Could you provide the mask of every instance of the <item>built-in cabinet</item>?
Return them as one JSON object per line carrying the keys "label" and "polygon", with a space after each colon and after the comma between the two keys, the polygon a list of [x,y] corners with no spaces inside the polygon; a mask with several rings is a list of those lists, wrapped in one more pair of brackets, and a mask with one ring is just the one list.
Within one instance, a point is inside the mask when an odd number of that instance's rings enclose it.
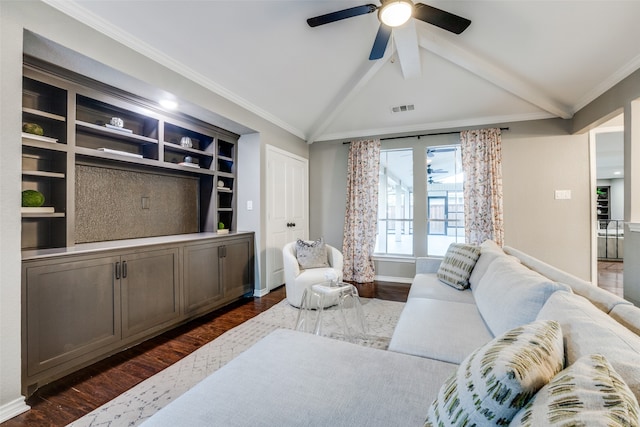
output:
{"label": "built-in cabinet", "polygon": [[76,228],[75,171],[77,164],[180,177],[198,178],[197,211],[198,232],[215,231],[220,227],[231,230],[236,230],[236,151],[237,135],[186,115],[163,110],[152,102],[61,69],[32,60],[25,63],[23,82],[23,122],[42,127],[43,135],[22,132],[23,170],[22,188],[40,191],[45,196],[45,205],[40,209],[24,209],[22,215],[22,246],[23,250],[67,247],[77,243],[75,232]]}
{"label": "built-in cabinet", "polygon": [[600,222],[601,228],[607,228],[608,224],[607,222],[610,218],[610,194],[611,186],[597,186],[596,190],[597,194],[596,202],[597,204],[597,218]]}
{"label": "built-in cabinet", "polygon": [[240,233],[221,236],[210,233],[171,237],[170,242],[160,243],[167,238],[157,238],[123,241],[120,249],[113,249],[114,244],[107,244],[102,251],[99,244],[87,244],[57,251],[31,251],[23,261],[22,275],[25,306],[23,313],[23,384],[25,393],[30,394],[42,385],[150,337],[251,293],[254,285],[254,246],[253,233]]}
{"label": "built-in cabinet", "polygon": [[[43,207],[22,208],[23,391],[28,395],[46,383],[247,295],[254,289],[254,234],[236,232],[236,179],[238,135],[186,115],[165,110],[150,101],[33,58],[25,57],[23,81],[22,190],[36,190],[46,198]],[[217,228],[225,228],[229,234],[217,234]]]}
{"label": "built-in cabinet", "polygon": [[184,305],[185,313],[189,315],[197,314],[209,311],[232,296],[245,294],[253,281],[252,269],[238,267],[243,265],[246,261],[252,259],[253,243],[250,239],[218,239],[218,240],[184,246]]}

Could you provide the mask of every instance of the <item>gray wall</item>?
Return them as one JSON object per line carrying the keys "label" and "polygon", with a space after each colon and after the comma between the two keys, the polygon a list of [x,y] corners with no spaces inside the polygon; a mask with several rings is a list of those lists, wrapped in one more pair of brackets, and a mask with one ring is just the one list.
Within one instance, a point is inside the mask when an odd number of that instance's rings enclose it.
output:
{"label": "gray wall", "polygon": [[[625,198],[624,221],[640,225],[640,100],[640,70],[637,70],[605,93],[576,113],[573,120],[573,129],[577,131],[588,130],[623,112],[624,116],[624,137],[625,151],[624,190]],[[631,231],[628,224],[625,228],[624,251],[624,297],[640,307],[640,232]]]}
{"label": "gray wall", "polygon": [[[523,250],[534,256],[586,279],[591,277],[590,263],[591,227],[589,150],[588,134],[573,136],[568,134],[569,122],[557,119],[508,124],[510,129],[502,133],[503,149],[503,178],[505,221],[505,243]],[[310,237],[324,236],[328,243],[341,247],[343,234],[348,146],[338,142],[316,142],[310,148]],[[415,195],[424,194],[425,170],[424,147],[459,143],[459,135],[430,136],[383,141],[383,148],[414,147],[414,175]],[[415,272],[414,266],[403,261],[378,261],[376,275],[386,277],[412,277]],[[554,190],[572,190],[571,200],[554,200]],[[424,235],[425,222],[416,217],[414,223],[414,234]],[[417,247],[417,256],[426,256],[426,248]],[[420,197],[416,197],[414,203],[421,203]],[[415,212],[427,211],[424,206]]]}
{"label": "gray wall", "polygon": [[[233,131],[242,129],[260,136],[250,142],[251,149],[258,152],[259,181],[264,182],[264,145],[269,144],[307,158],[308,146],[304,141],[227,99],[105,36],[39,1],[1,0],[0,5],[0,87],[2,91],[0,98],[0,143],[2,151],[0,158],[0,240],[3,244],[0,261],[0,360],[0,418],[16,414],[25,409],[24,400],[21,396],[21,289],[20,264],[21,260],[20,237],[21,144],[22,62],[23,52],[46,54],[48,59],[86,75],[95,76],[102,80],[116,79],[119,87],[144,96],[143,89],[160,88],[174,95],[192,110],[185,112]],[[260,220],[254,218],[255,211],[237,224],[239,228],[254,227],[257,222],[264,228],[264,204],[262,200],[255,205]],[[244,169],[241,160],[238,166],[238,182],[255,182],[255,157],[252,164],[247,163],[252,170]],[[55,43],[43,49],[34,40],[25,29]],[[257,233],[256,250],[264,258],[264,239]],[[78,53],[79,56],[65,57],[57,45]],[[264,195],[261,183],[260,199]],[[257,284],[265,283],[263,277]]]}

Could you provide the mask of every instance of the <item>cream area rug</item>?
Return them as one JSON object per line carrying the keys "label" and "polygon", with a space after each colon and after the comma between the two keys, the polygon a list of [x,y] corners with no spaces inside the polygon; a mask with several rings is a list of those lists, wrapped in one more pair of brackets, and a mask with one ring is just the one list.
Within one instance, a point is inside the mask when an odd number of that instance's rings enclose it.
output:
{"label": "cream area rug", "polygon": [[[225,333],[164,370],[142,382],[126,392],[69,425],[74,427],[101,426],[137,426],[200,381],[221,367],[262,338],[278,328],[294,329],[299,311],[284,300],[275,306]],[[404,304],[399,302],[362,298],[362,307],[367,326],[367,337],[356,340],[356,344],[382,349],[386,349]],[[336,308],[326,309],[323,315],[323,335],[338,339],[343,339],[339,313]]]}

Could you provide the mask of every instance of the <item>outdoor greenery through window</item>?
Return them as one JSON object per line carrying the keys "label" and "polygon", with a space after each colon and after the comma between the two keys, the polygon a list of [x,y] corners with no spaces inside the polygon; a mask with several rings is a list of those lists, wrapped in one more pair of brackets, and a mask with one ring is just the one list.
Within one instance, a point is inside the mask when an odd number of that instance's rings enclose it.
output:
{"label": "outdoor greenery through window", "polygon": [[[427,147],[415,153],[411,148],[381,149],[378,212],[378,231],[375,250],[376,255],[405,256],[443,256],[451,242],[465,242],[464,220],[463,178],[460,145],[455,145]],[[424,180],[421,185],[416,186],[419,200],[427,201],[414,206],[414,154],[416,162],[422,162],[423,157],[425,168],[415,175],[419,181]],[[414,232],[414,216],[427,223],[425,227],[419,226],[417,236]]]}

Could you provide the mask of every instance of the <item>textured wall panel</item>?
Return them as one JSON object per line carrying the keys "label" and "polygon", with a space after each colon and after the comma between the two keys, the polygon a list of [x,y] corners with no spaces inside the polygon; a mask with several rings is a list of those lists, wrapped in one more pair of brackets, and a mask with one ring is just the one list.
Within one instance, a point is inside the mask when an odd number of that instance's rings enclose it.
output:
{"label": "textured wall panel", "polygon": [[[82,243],[198,232],[198,180],[194,178],[177,177],[83,165],[76,165],[76,210],[75,227],[76,243]],[[148,209],[143,209],[143,197],[148,201]]]}

